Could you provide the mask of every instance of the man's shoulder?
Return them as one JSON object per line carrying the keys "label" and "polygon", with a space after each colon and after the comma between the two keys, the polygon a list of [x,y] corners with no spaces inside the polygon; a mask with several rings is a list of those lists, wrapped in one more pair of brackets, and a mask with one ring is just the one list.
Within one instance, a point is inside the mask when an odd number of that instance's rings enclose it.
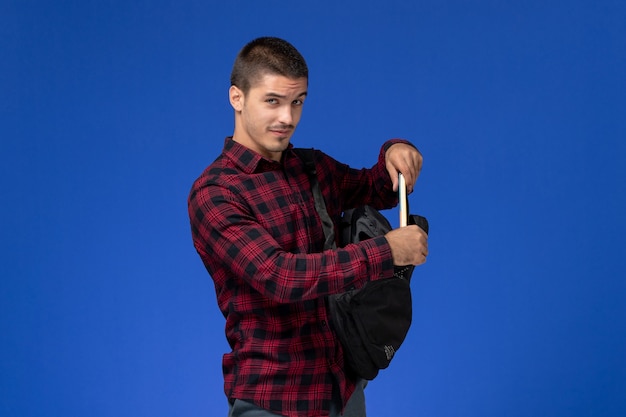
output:
{"label": "man's shoulder", "polygon": [[241,172],[224,154],[220,154],[212,163],[205,168],[192,184],[192,193],[202,189],[213,187],[223,187],[227,188],[233,185],[238,181],[237,178],[241,176]]}
{"label": "man's shoulder", "polygon": [[208,165],[202,175],[213,177],[219,177],[225,175],[236,175],[241,173],[241,171],[234,162],[223,153],[222,152],[210,165]]}

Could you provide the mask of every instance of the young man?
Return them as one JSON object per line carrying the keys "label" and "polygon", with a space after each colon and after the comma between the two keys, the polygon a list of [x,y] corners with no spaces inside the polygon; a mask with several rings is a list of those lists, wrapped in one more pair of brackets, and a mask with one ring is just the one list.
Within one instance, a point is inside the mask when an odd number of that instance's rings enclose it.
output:
{"label": "young man", "polygon": [[[415,225],[393,230],[386,235],[334,250],[324,250],[324,236],[304,164],[292,150],[290,139],[300,119],[308,88],[308,69],[303,57],[292,45],[281,39],[265,37],[253,40],[239,52],[232,71],[229,97],[235,116],[234,136],[226,138],[223,152],[194,183],[189,196],[188,206],[194,245],[215,284],[218,305],[226,320],[226,335],[232,351],[223,356],[225,390],[230,406],[230,416],[340,416],[365,416],[363,383],[345,369],[342,347],[329,327],[325,301],[326,296],[364,285],[367,281],[391,277],[394,265],[418,265],[424,262],[428,253],[426,234]],[[344,210],[366,204],[381,209],[393,207],[397,202],[397,178],[399,171],[406,177],[408,188],[412,189],[421,169],[422,157],[415,147],[404,140],[389,140],[383,145],[376,164],[370,169],[355,170],[315,150],[317,172],[329,215],[337,221]]]}

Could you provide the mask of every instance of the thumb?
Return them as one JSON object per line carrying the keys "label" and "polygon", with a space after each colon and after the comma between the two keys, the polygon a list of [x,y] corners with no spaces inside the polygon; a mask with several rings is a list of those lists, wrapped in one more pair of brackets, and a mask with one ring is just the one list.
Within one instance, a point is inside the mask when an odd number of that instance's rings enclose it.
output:
{"label": "thumb", "polygon": [[398,190],[398,171],[391,165],[388,166],[388,171],[391,178],[392,184],[392,188],[394,192]]}

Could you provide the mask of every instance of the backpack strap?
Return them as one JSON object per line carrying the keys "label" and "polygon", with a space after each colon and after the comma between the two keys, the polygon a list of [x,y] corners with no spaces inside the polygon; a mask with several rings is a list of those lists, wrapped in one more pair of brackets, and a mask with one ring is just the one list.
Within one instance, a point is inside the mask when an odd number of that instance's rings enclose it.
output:
{"label": "backpack strap", "polygon": [[335,229],[334,224],[327,211],[324,199],[319,186],[315,161],[315,151],[311,148],[293,148],[294,153],[299,156],[301,160],[305,163],[305,168],[308,175],[314,200],[315,208],[321,220],[325,237],[324,250],[336,248],[335,239]]}

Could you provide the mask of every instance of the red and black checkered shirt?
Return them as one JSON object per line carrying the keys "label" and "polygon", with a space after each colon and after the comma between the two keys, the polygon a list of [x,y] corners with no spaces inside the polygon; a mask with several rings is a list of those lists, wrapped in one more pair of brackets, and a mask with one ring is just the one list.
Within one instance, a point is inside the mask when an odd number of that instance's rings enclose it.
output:
{"label": "red and black checkered shirt", "polygon": [[[356,377],[346,374],[342,349],[328,324],[325,296],[360,287],[369,280],[392,277],[393,264],[389,245],[383,236],[334,250],[323,250],[324,234],[316,209],[304,163],[288,148],[279,162],[271,161],[228,138],[222,153],[194,183],[189,196],[188,207],[194,245],[215,284],[219,307],[226,319],[226,335],[232,351],[222,357],[226,397],[250,401],[265,409],[287,416],[327,416],[335,387],[345,404],[355,388]],[[397,205],[397,195],[392,191],[390,178],[385,168],[384,153],[389,146],[399,140],[385,142],[376,164],[370,169],[352,169],[319,151],[315,152],[319,183],[331,218],[338,220],[343,210],[366,204],[382,209]]]}

